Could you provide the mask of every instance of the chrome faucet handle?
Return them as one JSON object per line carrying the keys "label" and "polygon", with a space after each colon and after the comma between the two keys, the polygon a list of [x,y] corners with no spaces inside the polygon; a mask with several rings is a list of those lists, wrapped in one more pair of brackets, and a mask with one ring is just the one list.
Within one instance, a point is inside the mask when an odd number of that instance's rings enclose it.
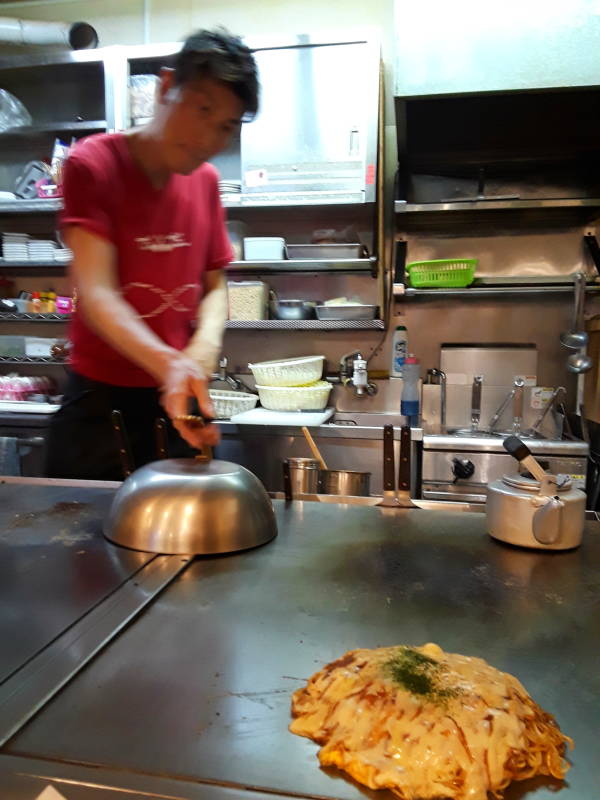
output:
{"label": "chrome faucet handle", "polygon": [[440,431],[443,435],[446,431],[447,425],[446,426],[447,418],[447,378],[446,374],[443,370],[436,368],[430,368],[427,372],[427,377],[435,377],[439,378],[439,384],[441,387],[440,410]]}
{"label": "chrome faucet handle", "polygon": [[514,384],[513,407],[513,420],[512,427],[514,435],[519,435],[521,432],[523,416],[524,396],[524,381],[521,379],[516,379]]}
{"label": "chrome faucet handle", "polygon": [[475,431],[478,429],[481,417],[481,398],[482,392],[483,376],[478,375],[473,378],[471,401],[471,430]]}
{"label": "chrome faucet handle", "polygon": [[560,385],[559,387],[555,388],[551,396],[547,401],[542,410],[530,429],[527,432],[528,435],[537,435],[546,417],[555,404],[559,395],[566,394],[566,389]]}

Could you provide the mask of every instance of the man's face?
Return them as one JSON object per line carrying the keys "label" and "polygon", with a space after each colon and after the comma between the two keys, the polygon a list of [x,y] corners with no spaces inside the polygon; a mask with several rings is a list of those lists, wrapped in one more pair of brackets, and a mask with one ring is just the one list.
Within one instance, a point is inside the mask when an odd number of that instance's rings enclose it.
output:
{"label": "man's face", "polygon": [[179,87],[173,86],[173,72],[165,69],[162,74],[155,120],[160,125],[164,162],[170,171],[181,174],[188,174],[229,146],[232,136],[238,131],[244,110],[242,102],[233,91],[224,84],[211,78],[202,78]]}

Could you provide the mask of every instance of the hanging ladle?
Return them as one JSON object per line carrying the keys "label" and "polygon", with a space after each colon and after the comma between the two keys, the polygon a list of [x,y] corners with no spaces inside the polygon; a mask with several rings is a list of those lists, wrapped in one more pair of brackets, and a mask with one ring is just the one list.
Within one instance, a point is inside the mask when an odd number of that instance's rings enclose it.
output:
{"label": "hanging ladle", "polygon": [[560,338],[561,344],[565,347],[572,350],[579,350],[586,347],[588,343],[588,336],[584,329],[584,307],[586,280],[584,273],[579,272],[574,275],[574,312],[572,325],[570,331],[561,333]]}

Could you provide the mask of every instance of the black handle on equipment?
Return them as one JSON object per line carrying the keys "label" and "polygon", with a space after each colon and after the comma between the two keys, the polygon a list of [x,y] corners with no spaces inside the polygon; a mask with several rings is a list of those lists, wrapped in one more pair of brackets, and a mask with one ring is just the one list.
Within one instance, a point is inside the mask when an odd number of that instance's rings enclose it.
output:
{"label": "black handle on equipment", "polygon": [[400,491],[410,492],[411,466],[411,430],[410,426],[403,426],[401,429],[400,444],[400,456],[399,479],[398,487]]}
{"label": "black handle on equipment", "polygon": [[164,459],[168,458],[168,444],[166,422],[164,418],[157,418],[155,421],[155,435],[157,454],[159,459]]}
{"label": "black handle on equipment", "polygon": [[516,436],[513,435],[508,437],[503,441],[503,445],[506,451],[518,461],[521,462],[527,457],[531,455],[531,452],[527,446]]}
{"label": "black handle on equipment", "polygon": [[133,472],[134,468],[133,460],[131,451],[124,425],[123,416],[120,410],[113,410],[111,413],[113,428],[116,434],[119,455],[124,476],[126,478]]}
{"label": "black handle on equipment", "polygon": [[383,479],[383,486],[385,491],[394,491],[395,485],[395,470],[394,447],[394,430],[393,425],[389,424],[384,426],[383,433],[383,450],[384,456]]}
{"label": "black handle on equipment", "polygon": [[288,502],[293,500],[291,478],[290,465],[287,459],[283,461],[283,467],[284,489],[285,500]]}

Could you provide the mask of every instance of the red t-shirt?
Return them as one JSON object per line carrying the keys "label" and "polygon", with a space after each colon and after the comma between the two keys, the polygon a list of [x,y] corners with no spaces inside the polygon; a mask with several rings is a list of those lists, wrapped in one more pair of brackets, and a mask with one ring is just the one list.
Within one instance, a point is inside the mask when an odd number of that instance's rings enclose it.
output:
{"label": "red t-shirt", "polygon": [[[212,165],[204,164],[188,176],[172,175],[163,189],[156,189],[131,157],[124,133],[92,135],[79,143],[66,163],[63,178],[64,210],[61,216],[61,226],[79,225],[112,242],[116,246],[118,278],[123,297],[133,306],[147,325],[170,346],[182,350],[189,341],[203,288],[202,276],[205,271],[224,267],[233,259],[218,189],[218,173]],[[71,364],[75,371],[89,378],[119,386],[155,386],[156,382],[153,377],[117,352],[87,325],[83,315],[75,313],[70,330],[72,343]]]}

